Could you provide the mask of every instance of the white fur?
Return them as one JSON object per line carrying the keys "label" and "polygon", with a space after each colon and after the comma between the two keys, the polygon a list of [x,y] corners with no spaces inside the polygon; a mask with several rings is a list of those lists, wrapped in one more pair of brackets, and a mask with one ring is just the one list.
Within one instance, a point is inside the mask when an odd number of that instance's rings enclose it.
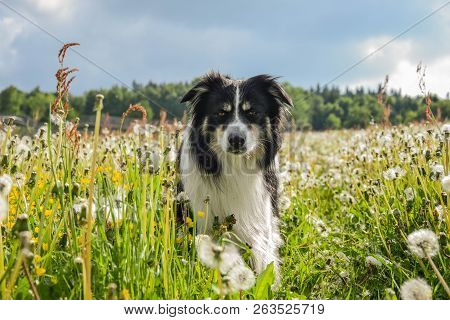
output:
{"label": "white fur", "polygon": [[[278,249],[281,244],[277,218],[273,216],[271,196],[264,186],[263,174],[261,170],[257,169],[256,163],[248,158],[219,151],[218,155],[222,168],[221,176],[215,178],[203,175],[198,168],[196,162],[192,157],[190,150],[189,136],[190,130],[189,126],[184,132],[183,145],[181,152],[180,165],[181,178],[184,189],[190,200],[193,211],[197,216],[197,233],[206,233],[211,232],[214,216],[218,216],[221,223],[226,216],[234,214],[237,221],[233,228],[234,233],[243,241],[249,244],[252,248],[255,269],[258,273],[264,270],[269,263],[274,262],[275,268],[278,275]],[[198,210],[206,213],[202,219],[198,215]],[[204,200],[209,196],[210,200],[207,208]],[[212,179],[219,179],[218,183]]]}

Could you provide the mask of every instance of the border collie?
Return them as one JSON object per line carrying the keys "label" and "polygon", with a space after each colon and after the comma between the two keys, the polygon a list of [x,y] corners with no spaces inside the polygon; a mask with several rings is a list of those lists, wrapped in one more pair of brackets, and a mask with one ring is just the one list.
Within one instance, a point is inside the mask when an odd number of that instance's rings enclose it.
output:
{"label": "border collie", "polygon": [[[182,188],[190,199],[192,209],[197,218],[197,233],[207,233],[211,231],[216,216],[222,224],[225,217],[233,214],[236,220],[232,231],[252,248],[254,270],[259,273],[273,261],[278,279],[279,260],[278,249],[282,242],[279,232],[278,205],[278,159],[277,154],[282,142],[282,126],[288,110],[293,102],[274,77],[267,75],[260,75],[244,80],[236,80],[216,72],[210,72],[202,77],[198,83],[182,98],[181,103],[188,103],[190,119],[184,134],[179,156],[179,166]],[[198,217],[199,210],[206,214],[202,218]]]}

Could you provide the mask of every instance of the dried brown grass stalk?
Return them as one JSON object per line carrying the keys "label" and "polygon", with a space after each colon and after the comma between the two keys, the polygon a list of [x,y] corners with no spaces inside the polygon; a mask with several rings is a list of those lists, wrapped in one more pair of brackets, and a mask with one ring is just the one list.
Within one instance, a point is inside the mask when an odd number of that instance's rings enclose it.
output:
{"label": "dried brown grass stalk", "polygon": [[391,112],[391,106],[388,104],[387,99],[387,95],[386,93],[389,80],[389,75],[386,75],[384,81],[380,87],[377,97],[377,103],[381,106],[383,113],[383,125],[387,127],[391,126],[390,125],[390,119],[389,119]]}
{"label": "dried brown grass stalk", "polygon": [[431,121],[433,119],[433,115],[431,109],[431,98],[430,93],[426,88],[425,78],[426,74],[426,66],[424,66],[421,61],[417,66],[416,71],[419,81],[419,88],[425,100],[425,104],[426,106],[425,111],[426,119],[427,121]]}
{"label": "dried brown grass stalk", "polygon": [[122,114],[121,119],[121,128],[126,118],[131,112],[136,111],[141,112],[142,116],[141,121],[143,124],[146,123],[147,117],[147,112],[145,108],[141,105],[137,104],[130,104],[130,105],[126,111]]}
{"label": "dried brown grass stalk", "polygon": [[55,75],[57,81],[56,90],[57,96],[53,103],[51,107],[51,113],[57,113],[62,116],[66,117],[68,112],[69,106],[69,93],[70,87],[72,83],[76,76],[69,76],[73,73],[77,72],[79,70],[76,68],[72,68],[64,67],[64,60],[68,49],[73,46],[79,45],[79,43],[68,43],[63,45],[58,54],[58,60],[61,66],[57,71]]}

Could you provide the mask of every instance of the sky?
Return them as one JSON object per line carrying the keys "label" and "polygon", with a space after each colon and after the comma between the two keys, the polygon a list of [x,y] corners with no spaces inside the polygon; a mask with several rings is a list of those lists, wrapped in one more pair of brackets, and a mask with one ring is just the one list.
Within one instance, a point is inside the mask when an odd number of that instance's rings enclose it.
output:
{"label": "sky", "polygon": [[[54,72],[58,68],[57,53],[61,43],[5,6],[6,4],[61,41],[82,43],[77,49],[82,56],[70,51],[65,64],[78,67],[80,71],[72,87],[72,92],[78,94],[90,89],[107,88],[113,85],[131,85],[133,79],[139,83],[188,81],[210,70],[217,70],[237,78],[244,78],[263,73],[280,76],[282,80],[305,88],[327,83],[343,71],[442,5],[447,0],[399,0],[395,1],[375,0],[310,1],[294,0],[229,0],[225,1],[195,0],[124,1],[108,0],[0,0],[0,90],[12,84],[26,91],[38,86],[44,90],[55,90]],[[425,78],[428,90],[443,97],[450,91],[450,3],[443,9],[396,40],[332,83],[342,88],[363,86],[375,89],[388,73],[390,77],[389,86],[410,95],[420,94],[415,66],[421,61],[427,66]]]}

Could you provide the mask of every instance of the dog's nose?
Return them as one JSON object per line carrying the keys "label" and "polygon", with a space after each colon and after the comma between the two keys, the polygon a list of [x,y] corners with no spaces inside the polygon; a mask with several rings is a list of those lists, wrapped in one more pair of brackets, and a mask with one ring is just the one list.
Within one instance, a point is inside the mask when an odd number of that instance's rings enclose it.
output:
{"label": "dog's nose", "polygon": [[233,133],[229,135],[228,140],[231,151],[241,151],[244,149],[245,143],[245,138],[243,134],[239,133]]}

